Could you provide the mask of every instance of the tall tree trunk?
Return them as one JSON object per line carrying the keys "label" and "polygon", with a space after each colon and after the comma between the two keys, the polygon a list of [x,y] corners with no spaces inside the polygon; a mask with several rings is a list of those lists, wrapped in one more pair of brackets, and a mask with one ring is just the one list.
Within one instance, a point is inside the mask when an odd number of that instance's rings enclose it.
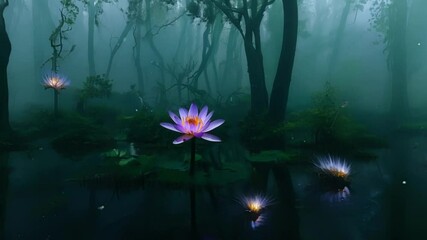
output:
{"label": "tall tree trunk", "polygon": [[[165,74],[164,72],[165,66],[163,58],[160,52],[156,46],[154,42],[153,37],[154,37],[152,31],[153,28],[151,16],[151,0],[146,0],[146,22],[148,31],[146,37],[149,46],[153,52],[157,59],[159,66],[160,70],[160,81],[163,86],[165,86],[166,82],[165,81]],[[161,104],[166,102],[166,97],[165,93],[162,92],[160,96],[160,100]]]}
{"label": "tall tree trunk", "polygon": [[11,52],[11,43],[7,33],[6,28],[4,16],[4,11],[8,4],[8,0],[0,3],[0,134],[8,133],[11,130],[9,120],[9,103],[8,82],[8,78],[7,69]]}
{"label": "tall tree trunk", "polygon": [[125,39],[128,35],[130,31],[135,24],[135,21],[131,21],[129,19],[119,38],[113,48],[111,52],[107,68],[105,75],[105,78],[108,79],[111,71],[114,58],[116,54],[120,48],[123,43]]}
{"label": "tall tree trunk", "polygon": [[89,74],[90,76],[94,76],[96,75],[94,53],[94,38],[95,18],[95,0],[89,0],[88,5],[88,54]]}
{"label": "tall tree trunk", "polygon": [[[239,56],[238,56],[241,49],[241,48],[238,47],[237,42],[238,31],[233,28],[229,30],[228,40],[227,38],[226,56],[224,64],[224,68],[223,73],[221,78],[221,82],[220,86],[222,86],[223,88],[218,89],[220,93],[226,91],[225,87],[226,83],[230,87],[230,83],[234,83],[233,79],[240,79],[237,76],[238,66],[240,66],[238,63]],[[236,90],[237,86],[233,87],[231,84],[232,91]]]}
{"label": "tall tree trunk", "polygon": [[136,6],[138,7],[137,11],[137,15],[134,33],[135,46],[134,47],[134,61],[137,72],[137,83],[138,88],[139,96],[144,96],[144,81],[142,68],[141,59],[141,51],[142,29],[142,1]]}
{"label": "tall tree trunk", "polygon": [[196,72],[190,77],[191,79],[192,84],[195,89],[198,89],[198,81],[201,75],[206,69],[209,57],[210,57],[212,51],[212,47],[211,43],[209,39],[209,35],[211,34],[212,27],[212,23],[206,22],[206,27],[203,36],[202,58],[201,62]]}
{"label": "tall tree trunk", "polygon": [[337,31],[335,34],[334,42],[332,44],[332,52],[329,61],[329,63],[327,75],[328,81],[331,76],[333,71],[336,64],[336,60],[339,54],[340,47],[343,35],[351,8],[351,3],[352,5],[353,0],[346,0],[346,3],[343,9]]}
{"label": "tall tree trunk", "polygon": [[391,72],[392,82],[391,111],[391,116],[394,121],[394,124],[400,124],[407,117],[408,111],[407,77],[407,64],[406,41],[407,10],[407,0],[393,0],[390,10],[391,10],[390,16],[388,40],[389,42],[389,64]]}
{"label": "tall tree trunk", "polygon": [[[247,64],[250,83],[251,95],[251,113],[256,115],[261,114],[267,111],[268,107],[268,94],[265,83],[265,78],[263,60],[262,51],[261,53],[259,38],[257,33],[256,26],[246,26],[251,29],[245,35],[244,42]],[[253,44],[253,35],[255,39],[255,47]]]}
{"label": "tall tree trunk", "polygon": [[33,82],[34,89],[38,89],[41,90],[40,85],[40,78],[41,68],[43,63],[47,57],[47,51],[45,47],[45,41],[46,37],[50,34],[47,29],[54,28],[54,24],[48,7],[48,0],[41,0],[32,3],[32,21],[33,43],[33,59],[34,63],[33,70],[33,75],[35,79]]}
{"label": "tall tree trunk", "polygon": [[269,114],[273,122],[282,122],[285,118],[285,113],[287,105],[294,61],[297,40],[298,22],[298,9],[297,0],[282,0],[284,18],[282,46],[278,67],[274,81],[270,99]]}

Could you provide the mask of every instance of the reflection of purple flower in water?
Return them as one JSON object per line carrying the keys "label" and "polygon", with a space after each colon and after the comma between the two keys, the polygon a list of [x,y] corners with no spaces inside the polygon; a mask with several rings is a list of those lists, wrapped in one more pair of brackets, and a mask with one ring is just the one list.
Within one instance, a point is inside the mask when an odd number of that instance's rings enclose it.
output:
{"label": "reflection of purple flower in water", "polygon": [[341,202],[347,200],[350,196],[350,191],[348,187],[345,187],[341,189],[337,189],[336,191],[330,191],[323,194],[322,193],[321,199],[328,202],[333,203]]}
{"label": "reflection of purple flower in water", "polygon": [[42,84],[45,88],[46,89],[51,88],[57,91],[64,89],[70,84],[70,81],[63,76],[59,75],[61,74],[53,73],[51,73],[44,76]]}
{"label": "reflection of purple flower in water", "polygon": [[317,168],[321,171],[321,173],[329,176],[334,177],[346,179],[349,176],[351,168],[349,164],[345,163],[347,162],[339,158],[331,157],[332,156],[328,156],[326,157],[318,157],[318,159],[317,163],[314,163]]}
{"label": "reflection of purple flower in water", "polygon": [[214,111],[208,113],[208,107],[204,106],[199,113],[196,105],[191,103],[189,110],[182,108],[179,109],[179,117],[175,114],[169,111],[169,115],[175,124],[167,123],[161,123],[160,125],[170,130],[184,134],[173,141],[174,144],[179,144],[189,140],[194,137],[203,139],[214,142],[221,142],[220,138],[211,134],[206,133],[216,128],[224,123],[224,120],[220,119],[212,121],[211,120]]}

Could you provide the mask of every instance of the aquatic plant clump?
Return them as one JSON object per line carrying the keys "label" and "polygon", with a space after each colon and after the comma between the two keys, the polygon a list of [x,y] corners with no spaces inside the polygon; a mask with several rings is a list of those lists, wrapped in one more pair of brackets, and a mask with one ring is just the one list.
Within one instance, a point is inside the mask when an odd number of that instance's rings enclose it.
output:
{"label": "aquatic plant clump", "polygon": [[339,158],[331,157],[332,156],[328,156],[326,157],[319,157],[317,163],[314,163],[317,168],[319,169],[321,174],[327,175],[331,177],[335,177],[340,178],[347,179],[350,174],[351,168],[351,166],[344,161]]}
{"label": "aquatic plant clump", "polygon": [[175,114],[169,111],[169,115],[175,124],[167,123],[160,123],[161,126],[167,129],[184,134],[173,141],[173,144],[180,144],[189,140],[194,137],[203,139],[208,141],[215,142],[221,142],[220,138],[211,134],[206,133],[218,127],[224,123],[224,120],[222,119],[211,121],[211,119],[213,112],[208,113],[208,107],[204,106],[199,112],[196,104],[192,103],[189,109],[179,108],[179,117]]}
{"label": "aquatic plant clump", "polygon": [[51,73],[44,76],[42,84],[43,85],[45,89],[47,89],[51,88],[57,91],[64,89],[69,86],[70,82],[68,79],[61,75],[57,73]]}

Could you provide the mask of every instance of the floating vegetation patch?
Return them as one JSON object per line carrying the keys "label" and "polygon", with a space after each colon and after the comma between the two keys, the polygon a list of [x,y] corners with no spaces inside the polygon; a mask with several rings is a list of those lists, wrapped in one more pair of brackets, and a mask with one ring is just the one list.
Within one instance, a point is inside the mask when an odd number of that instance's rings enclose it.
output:
{"label": "floating vegetation patch", "polygon": [[252,154],[249,158],[249,161],[253,163],[288,163],[297,161],[301,159],[299,153],[296,151],[286,151],[274,150],[271,150],[267,151],[263,151],[256,154]]}
{"label": "floating vegetation patch", "polygon": [[223,186],[245,180],[250,177],[251,169],[247,164],[234,162],[224,162],[222,169],[212,169],[207,172],[201,171],[196,171],[195,176],[190,176],[187,171],[176,169],[163,168],[157,170],[155,176],[152,180],[155,181],[152,183],[163,184],[172,187],[186,187],[190,185],[203,186]]}

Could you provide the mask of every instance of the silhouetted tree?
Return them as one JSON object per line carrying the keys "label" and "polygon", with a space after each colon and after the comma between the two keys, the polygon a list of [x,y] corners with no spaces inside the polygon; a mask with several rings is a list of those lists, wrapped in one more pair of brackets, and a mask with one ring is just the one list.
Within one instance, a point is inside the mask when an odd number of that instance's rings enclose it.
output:
{"label": "silhouetted tree", "polygon": [[88,13],[88,53],[89,75],[92,76],[96,76],[95,59],[94,37],[94,33],[95,25],[96,27],[99,23],[99,17],[103,12],[103,4],[106,3],[110,3],[117,2],[117,0],[79,0],[82,1],[87,9]]}
{"label": "silhouetted tree", "polygon": [[275,1],[267,0],[254,0],[250,1],[244,0],[232,3],[227,0],[208,0],[213,2],[227,17],[231,24],[234,25],[244,39],[244,45],[246,56],[251,92],[251,113],[256,114],[265,113],[268,109],[268,94],[265,82],[265,77],[263,57],[261,46],[261,39],[260,28],[263,17],[267,7]]}
{"label": "silhouetted tree", "polygon": [[6,28],[4,16],[4,12],[6,8],[9,4],[9,0],[0,0],[0,134],[8,133],[11,130],[9,120],[9,101],[8,82],[8,78],[7,69],[11,52],[11,43],[7,33]]}
{"label": "silhouetted tree", "polygon": [[279,122],[284,121],[287,104],[294,62],[294,58],[296,49],[298,26],[298,9],[297,0],[282,0],[284,22],[283,27],[283,33],[281,53],[275,78],[270,98],[269,115],[274,122]]}
{"label": "silhouetted tree", "polygon": [[406,48],[407,6],[407,0],[375,0],[371,8],[371,12],[372,16],[371,21],[371,25],[382,35],[385,46],[384,50],[387,54],[387,62],[389,70],[391,74],[391,96],[390,111],[394,124],[399,124],[406,118],[409,112],[408,107],[407,78],[407,52]]}

